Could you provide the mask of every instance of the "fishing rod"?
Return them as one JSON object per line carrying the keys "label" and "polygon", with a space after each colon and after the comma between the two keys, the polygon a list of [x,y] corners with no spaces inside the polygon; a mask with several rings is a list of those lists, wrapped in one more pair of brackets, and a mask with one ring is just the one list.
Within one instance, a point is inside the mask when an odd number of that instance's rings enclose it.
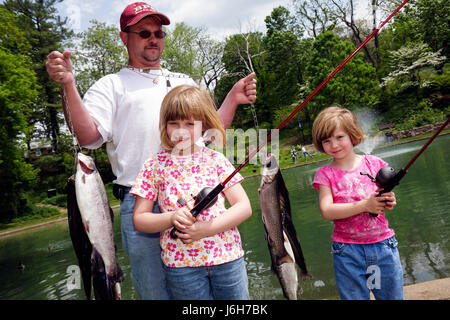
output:
{"label": "fishing rod", "polygon": [[[361,175],[366,175],[380,188],[384,189],[378,193],[377,197],[381,196],[384,193],[390,192],[394,187],[398,185],[400,181],[406,174],[408,170],[411,166],[417,159],[433,141],[439,134],[448,124],[450,120],[448,117],[447,119],[441,126],[434,134],[419,151],[409,162],[406,166],[397,172],[395,172],[395,169],[389,166],[385,166],[380,169],[377,174],[375,178],[368,173],[364,172],[360,172]],[[379,215],[375,213],[370,213],[371,217],[376,217]]]}
{"label": "fishing rod", "polygon": [[[266,141],[260,144],[257,149],[256,149],[248,155],[244,162],[239,165],[224,181],[212,189],[210,187],[208,193],[204,192],[202,197],[197,196],[196,200],[197,203],[190,212],[195,217],[207,207],[212,205],[216,200],[218,196],[224,189],[226,184],[263,148],[267,143],[271,141],[272,137],[279,133],[277,132],[284,127],[288,121],[290,121],[300,109],[304,107],[328,82],[332,78],[339,72],[342,68],[355,54],[359,52],[362,47],[375,36],[386,23],[410,0],[405,0],[402,4],[397,7],[382,24],[369,35],[366,40],[362,42],[360,46],[345,59],[322,83],[298,106],[277,128],[276,130],[273,130],[266,140]],[[170,234],[174,239],[176,238],[175,231],[179,231],[175,228],[173,228]]]}

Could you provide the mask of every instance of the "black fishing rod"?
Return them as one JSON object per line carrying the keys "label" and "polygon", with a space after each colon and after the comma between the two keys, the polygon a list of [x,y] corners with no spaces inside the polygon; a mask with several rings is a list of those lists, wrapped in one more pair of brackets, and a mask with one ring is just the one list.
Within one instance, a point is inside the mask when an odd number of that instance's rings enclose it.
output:
{"label": "black fishing rod", "polygon": [[[206,192],[201,191],[198,196],[194,197],[196,200],[196,204],[190,212],[195,217],[207,207],[211,206],[216,201],[219,194],[224,190],[225,186],[235,175],[238,172],[270,141],[274,135],[278,134],[278,131],[284,127],[288,121],[290,121],[301,108],[307,103],[327,84],[329,80],[335,76],[350,59],[352,59],[355,54],[359,52],[362,47],[377,34],[384,25],[410,0],[405,0],[402,4],[398,6],[394,12],[376,29],[370,34],[364,42],[351,54],[318,86],[275,130],[274,129],[265,142],[258,146],[258,148],[249,154],[243,163],[242,163],[221,183],[212,189],[210,188],[205,188]],[[173,238],[176,238],[175,231],[179,231],[174,227],[170,233]],[[181,200],[180,204],[185,202]],[[199,196],[201,192],[202,196]]]}
{"label": "black fishing rod", "polygon": [[[411,166],[417,159],[433,141],[448,124],[450,119],[449,117],[434,134],[419,151],[409,162],[406,166],[397,172],[396,172],[394,168],[387,166],[382,167],[378,172],[375,178],[368,173],[364,172],[360,172],[361,175],[366,175],[380,188],[384,189],[378,193],[377,197],[378,197],[385,193],[392,191],[394,187],[398,185],[400,181],[406,174],[408,170]],[[374,213],[370,213],[371,217],[376,217],[379,215]]]}

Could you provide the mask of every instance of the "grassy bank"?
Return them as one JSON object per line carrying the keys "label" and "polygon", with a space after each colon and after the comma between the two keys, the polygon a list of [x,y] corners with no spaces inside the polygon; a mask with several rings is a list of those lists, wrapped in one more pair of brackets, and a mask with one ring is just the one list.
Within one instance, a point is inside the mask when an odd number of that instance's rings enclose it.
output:
{"label": "grassy bank", "polygon": [[[290,149],[293,144],[292,142],[293,138],[286,138],[284,139],[280,139],[280,149],[279,166],[284,169],[313,163],[331,158],[323,153],[314,152],[312,147],[308,146],[308,150],[313,156],[312,160],[308,157],[307,163],[305,161],[303,155],[299,150],[297,161],[294,165],[290,155]],[[32,226],[49,223],[49,222],[62,219],[68,217],[65,208],[58,208],[59,210],[57,214],[47,217],[29,217],[25,220],[21,221],[6,223],[0,223],[0,237],[5,234],[15,230],[21,229],[26,230]],[[377,146],[380,148],[391,147],[391,146],[429,138],[433,133],[399,140]],[[249,164],[243,167],[240,173],[245,177],[261,174],[261,166],[257,166]],[[105,185],[111,206],[116,208],[120,203],[112,194],[112,183]],[[450,134],[450,130],[444,130],[440,135]],[[46,204],[46,206],[51,206],[51,204]]]}

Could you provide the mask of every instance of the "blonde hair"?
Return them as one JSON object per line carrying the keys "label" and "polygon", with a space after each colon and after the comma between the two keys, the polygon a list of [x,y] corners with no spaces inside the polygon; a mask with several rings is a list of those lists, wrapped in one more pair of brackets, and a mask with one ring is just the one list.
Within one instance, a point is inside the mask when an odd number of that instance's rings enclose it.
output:
{"label": "blonde hair", "polygon": [[221,135],[220,139],[216,139],[215,142],[220,148],[224,145],[226,138],[225,130],[222,122],[219,117],[213,100],[207,91],[190,85],[180,85],[171,90],[165,97],[162,103],[160,114],[160,119],[159,124],[161,143],[163,147],[170,151],[174,147],[172,142],[167,133],[167,125],[168,121],[179,120],[186,120],[191,119],[202,122],[202,133],[209,129],[213,129]]}
{"label": "blonde hair", "polygon": [[313,143],[316,149],[321,152],[324,152],[322,141],[331,137],[334,131],[339,127],[346,131],[352,142],[353,146],[355,146],[362,142],[366,137],[355,115],[347,109],[336,106],[330,106],[320,112],[314,121],[312,131]]}

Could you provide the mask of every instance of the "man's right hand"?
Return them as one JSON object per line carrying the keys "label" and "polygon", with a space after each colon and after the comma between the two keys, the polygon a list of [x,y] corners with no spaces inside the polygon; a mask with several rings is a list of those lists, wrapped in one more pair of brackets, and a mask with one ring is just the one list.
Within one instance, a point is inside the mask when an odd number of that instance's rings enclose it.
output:
{"label": "man's right hand", "polygon": [[72,64],[70,58],[72,53],[69,51],[65,51],[63,54],[57,51],[53,51],[47,56],[46,67],[47,71],[51,79],[59,83],[66,84],[74,82],[74,77],[72,71]]}

